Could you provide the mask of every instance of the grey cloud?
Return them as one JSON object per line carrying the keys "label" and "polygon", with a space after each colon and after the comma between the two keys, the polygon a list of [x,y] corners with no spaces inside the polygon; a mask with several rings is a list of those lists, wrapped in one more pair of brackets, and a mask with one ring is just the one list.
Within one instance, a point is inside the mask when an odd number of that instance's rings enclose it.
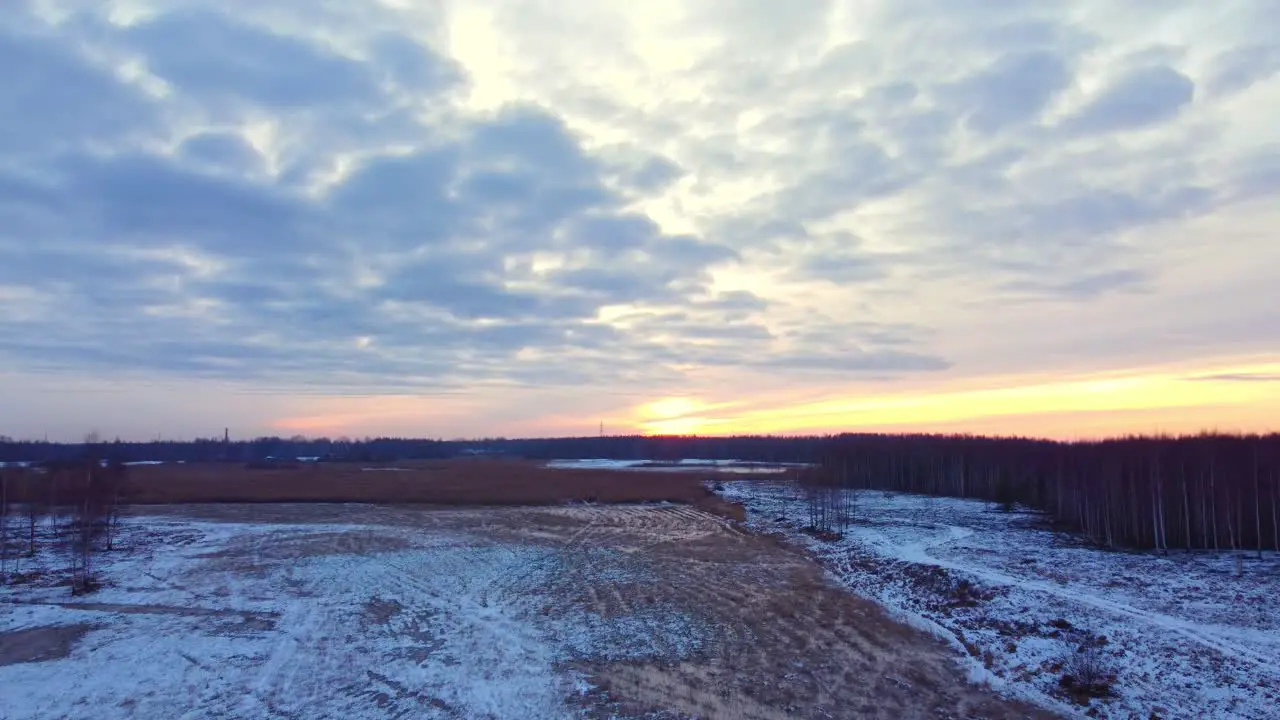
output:
{"label": "grey cloud", "polygon": [[[38,291],[49,314],[29,325],[0,324],[0,353],[9,367],[49,362],[100,369],[127,366],[181,374],[431,386],[478,380],[587,383],[602,378],[671,379],[683,364],[819,374],[929,372],[947,367],[919,327],[825,322],[824,333],[780,329],[767,300],[749,293],[712,295],[711,270],[740,262],[858,287],[850,293],[869,302],[926,268],[973,274],[1010,293],[1083,300],[1145,288],[1150,276],[1119,239],[1127,230],[1207,212],[1229,201],[1268,196],[1277,185],[1267,157],[1200,175],[1201,152],[1153,132],[1142,150],[1107,136],[1173,119],[1200,91],[1160,51],[1101,91],[1055,133],[1035,127],[1068,85],[1081,50],[1100,42],[1057,4],[971,0],[911,0],[857,18],[866,40],[813,59],[805,44],[829,35],[827,6],[735,8],[732,22],[702,5],[703,21],[727,42],[694,80],[706,87],[699,98],[638,110],[600,102],[591,119],[642,128],[651,146],[590,152],[554,109],[590,107],[596,98],[505,108],[483,119],[454,110],[447,94],[469,82],[457,66],[395,31],[395,15],[370,6],[368,23],[344,3],[293,4],[262,12],[242,1],[231,10],[161,14],[129,30],[87,22],[59,28],[0,28],[0,59],[27,72],[0,76],[0,100],[31,112],[0,111],[0,260],[5,281]],[[764,179],[778,191],[752,200],[732,221],[689,209],[698,234],[670,236],[634,209],[685,176],[697,188],[721,190],[725,178]],[[1264,47],[1218,57],[1204,77],[1205,99],[1236,91],[1266,78]],[[138,55],[172,86],[164,99],[152,98],[96,63]],[[283,179],[268,176],[263,158],[234,129],[263,118],[276,124]],[[836,217],[851,230],[916,248],[890,256],[821,242]],[[203,274],[174,261],[118,254],[111,248],[181,248],[212,257],[222,269]],[[594,321],[605,305],[631,305],[650,312],[632,333]],[[287,13],[315,8],[327,24],[306,39],[287,34]],[[167,157],[149,154],[194,127],[208,128]],[[323,192],[309,187],[341,162],[354,165]],[[857,306],[839,312],[883,319],[898,311]],[[533,268],[546,255],[568,264],[544,276]],[[316,38],[344,29],[342,53]],[[1188,156],[1177,172],[1156,156]],[[735,129],[752,114],[764,121],[749,132]],[[530,74],[547,69],[529,56]]]}
{"label": "grey cloud", "polygon": [[1195,92],[1195,84],[1185,75],[1169,66],[1159,65],[1132,70],[1105,89],[1080,111],[1064,122],[1064,127],[1071,132],[1091,134],[1131,130],[1164,122],[1176,116],[1182,108],[1192,102]]}
{"label": "grey cloud", "polygon": [[892,258],[865,249],[865,240],[851,233],[837,232],[817,236],[808,235],[805,240],[780,250],[783,257],[777,260],[781,266],[790,266],[790,274],[800,281],[824,280],[839,285],[846,285],[880,280],[887,277]]}
{"label": "grey cloud", "polygon": [[[1029,17],[1008,22],[1003,22],[982,32],[982,38],[988,46],[1003,48],[1012,53],[1041,53],[1046,48],[1055,48],[1079,52],[1093,46],[1096,41],[1080,28],[1062,22],[1040,17]],[[1044,8],[1034,8],[1033,4],[1022,5],[1018,10],[1036,9],[1043,12]]]}
{"label": "grey cloud", "polygon": [[719,314],[723,318],[730,321],[741,320],[755,313],[763,312],[768,309],[769,303],[757,295],[748,291],[739,290],[718,293],[714,296],[703,299],[695,299],[689,304],[693,309],[704,310]]}
{"label": "grey cloud", "polygon": [[377,157],[367,161],[355,170],[327,195],[324,201],[334,224],[333,229],[346,235],[352,240],[378,247],[405,248],[422,244],[441,243],[458,233],[471,231],[471,218],[447,196],[462,160],[456,147],[420,151],[409,155]]}
{"label": "grey cloud", "polygon": [[585,267],[555,271],[549,278],[550,284],[554,287],[587,293],[602,305],[619,304],[641,300],[660,301],[671,301],[678,296],[673,285],[680,277],[679,273],[672,269],[648,268],[644,269],[628,268]]}
{"label": "grey cloud", "polygon": [[1104,240],[1123,230],[1157,221],[1200,214],[1212,204],[1213,194],[1209,189],[1196,186],[1185,186],[1144,194],[1107,189],[1095,189],[1067,196],[1060,200],[1029,204],[1015,212],[1019,222],[1011,227],[1025,238],[1055,237],[1082,242]]}
{"label": "grey cloud", "polygon": [[664,237],[652,247],[656,255],[683,267],[703,267],[738,259],[739,255],[734,249],[725,245],[707,242],[693,236],[682,235],[678,236]]}
{"label": "grey cloud", "polygon": [[814,318],[799,327],[791,327],[786,330],[786,335],[789,339],[802,345],[829,348],[853,348],[885,346],[901,347],[918,345],[932,335],[932,330],[910,323],[837,320],[824,316]]}
{"label": "grey cloud", "polygon": [[364,65],[341,57],[306,42],[242,24],[220,13],[204,10],[185,10],[162,15],[129,30],[127,41],[144,52],[151,71],[185,91],[209,98],[237,98],[269,106],[300,107],[334,103],[360,103],[374,100],[378,92],[375,79]]}
{"label": "grey cloud", "polygon": [[626,176],[626,181],[629,186],[642,191],[653,192],[665,187],[677,179],[684,173],[679,165],[664,157],[653,157],[648,160],[640,167]]}
{"label": "grey cloud", "polygon": [[798,266],[798,276],[807,279],[821,279],[840,285],[880,280],[888,276],[887,267],[892,261],[872,254],[843,253],[838,255],[816,254],[806,258]]}
{"label": "grey cloud", "polygon": [[55,243],[48,240],[23,239],[8,242],[0,241],[0,284],[22,285],[47,291],[57,291],[62,288],[75,287],[84,295],[92,297],[96,305],[103,309],[119,310],[147,303],[172,299],[175,293],[153,283],[157,280],[166,280],[184,272],[184,266],[172,259],[160,257],[142,257],[122,251],[119,246],[105,246],[88,253],[83,246],[72,243]]}
{"label": "grey cloud", "polygon": [[[704,350],[713,347],[717,350],[724,350],[718,344],[725,341],[734,343],[768,341],[774,339],[774,335],[764,325],[741,318],[717,317],[718,313],[707,313],[704,308],[702,312],[692,312],[645,313],[627,318],[633,330],[641,335],[656,336],[676,336],[698,345]],[[717,364],[733,364],[741,360],[734,355],[733,359],[713,361]],[[678,362],[681,348],[673,348],[672,360]]]}
{"label": "grey cloud", "polygon": [[372,62],[398,85],[420,92],[434,93],[448,89],[465,81],[464,73],[456,64],[437,55],[409,37],[391,32],[383,32],[372,43]]}
{"label": "grey cloud", "polygon": [[1120,289],[1131,289],[1142,285],[1148,279],[1145,273],[1131,269],[1120,269],[1111,271],[1093,274],[1064,283],[1060,283],[1052,288],[1055,292],[1078,298],[1095,296]]}
{"label": "grey cloud", "polygon": [[196,173],[164,159],[137,154],[111,158],[81,157],[66,160],[57,167],[67,183],[64,189],[80,203],[79,216],[104,237],[128,238],[134,242],[169,243],[176,237],[198,242],[213,252],[245,253],[288,252],[302,243],[305,206],[273,187]]}
{"label": "grey cloud", "polygon": [[1254,373],[1227,373],[1223,374],[1206,375],[1191,377],[1186,379],[1192,381],[1207,381],[1259,383],[1263,383],[1280,382],[1280,374]]}
{"label": "grey cloud", "polygon": [[545,172],[548,181],[557,176],[568,182],[595,177],[600,171],[600,164],[583,153],[577,139],[570,132],[561,120],[545,109],[534,106],[506,106],[491,119],[475,127],[468,146],[479,162],[492,161]]}
{"label": "grey cloud", "polygon": [[206,132],[196,134],[184,140],[178,149],[178,155],[195,163],[238,174],[256,174],[263,169],[264,159],[257,149],[239,134],[224,132]]}
{"label": "grey cloud", "polygon": [[478,171],[470,174],[461,184],[460,190],[466,196],[484,199],[493,204],[519,206],[529,203],[538,188],[538,179],[535,173],[528,171]]}
{"label": "grey cloud", "polygon": [[[418,149],[393,155],[381,147],[404,136],[402,127],[375,124],[355,167],[318,198],[297,185],[351,140],[290,114],[287,129],[312,152],[278,180],[266,174],[262,156],[235,131],[208,130],[186,138],[169,158],[133,148],[95,154],[70,146],[19,173],[0,168],[0,227],[41,230],[39,245],[0,233],[1,281],[41,293],[54,317],[5,316],[0,353],[11,367],[141,371],[264,382],[439,387],[486,380],[586,382],[597,377],[671,377],[659,348],[593,321],[600,307],[613,303],[687,303],[706,296],[708,266],[736,259],[734,250],[691,236],[666,236],[650,219],[620,210],[627,202],[608,186],[620,168],[587,155],[561,120],[536,107],[520,106],[453,128],[447,136],[417,124]],[[362,114],[386,114],[398,101],[381,92],[387,82],[438,89],[456,80],[431,54],[385,37],[374,44],[371,66],[334,55],[324,46],[281,36],[213,14],[184,13],[156,18],[125,32],[97,26],[95,41],[119,48],[139,48],[189,107],[208,109],[217,119],[227,98],[274,118],[318,105],[348,108],[330,115],[339,126]],[[42,79],[81,74],[101,84],[101,97],[136,99],[117,79],[68,59],[65,37],[47,46]],[[525,259],[538,252],[586,253],[591,264],[538,280]],[[30,120],[34,128],[66,111],[56,85],[4,89],[50,117]],[[680,172],[674,163],[653,155],[634,165],[634,186],[659,187]],[[729,314],[750,304],[748,296],[727,295],[699,312]],[[177,259],[176,250],[213,260],[213,269],[191,267]],[[716,324],[692,317],[676,333],[705,332]],[[92,101],[82,112],[84,133],[96,128]],[[526,347],[547,354],[541,361],[516,357]],[[230,68],[219,64],[235,49]]]}
{"label": "grey cloud", "polygon": [[1238,164],[1229,185],[1231,196],[1238,200],[1249,200],[1257,198],[1273,196],[1280,192],[1280,144],[1261,148]]}
{"label": "grey cloud", "polygon": [[151,101],[136,88],[119,82],[109,71],[91,62],[73,45],[58,42],[43,33],[9,30],[0,23],[0,75],[0,150],[11,157],[62,150],[75,150],[90,141],[105,141],[143,134],[155,128],[158,118]]}
{"label": "grey cloud", "polygon": [[615,256],[633,250],[642,249],[661,233],[660,228],[647,216],[628,214],[612,216],[586,216],[577,218],[569,224],[567,230],[575,247],[587,247],[595,249],[606,257]]}
{"label": "grey cloud", "polygon": [[775,206],[788,209],[793,216],[809,220],[824,219],[838,212],[853,210],[864,202],[902,191],[920,178],[915,172],[896,163],[880,144],[868,139],[850,139],[841,147],[834,149],[833,160],[836,164],[820,175],[777,194]]}
{"label": "grey cloud", "polygon": [[584,318],[594,315],[594,309],[589,302],[554,297],[548,294],[508,289],[497,272],[478,273],[447,264],[437,258],[401,266],[377,293],[379,297],[396,301],[425,303],[444,310],[460,320],[539,318]]}
{"label": "grey cloud", "polygon": [[859,373],[895,374],[906,372],[925,372],[946,370],[952,365],[944,358],[928,354],[891,350],[855,351],[833,353],[790,353],[770,356],[759,364],[765,367],[788,368],[795,370],[839,374]]}
{"label": "grey cloud", "polygon": [[1123,291],[1130,292],[1144,290],[1150,278],[1147,273],[1131,268],[1123,268],[1085,274],[1066,281],[1051,280],[1042,282],[1030,281],[1016,281],[1004,285],[1003,289],[1024,296],[1034,296],[1060,298],[1079,300],[1091,300],[1106,294]]}
{"label": "grey cloud", "polygon": [[1010,125],[1023,123],[1035,119],[1052,99],[1069,85],[1072,78],[1070,69],[1061,57],[1048,51],[1031,51],[1006,55],[959,85],[957,90],[963,97],[962,102],[970,107],[966,122],[971,129],[984,133],[993,133]]}
{"label": "grey cloud", "polygon": [[892,109],[896,109],[909,104],[919,96],[919,90],[913,83],[900,81],[874,87],[867,92],[865,100],[872,103]]}
{"label": "grey cloud", "polygon": [[1244,90],[1280,72],[1280,46],[1272,45],[1254,45],[1232,49],[1218,55],[1213,61],[1207,82],[1207,91],[1212,96],[1223,96]]}

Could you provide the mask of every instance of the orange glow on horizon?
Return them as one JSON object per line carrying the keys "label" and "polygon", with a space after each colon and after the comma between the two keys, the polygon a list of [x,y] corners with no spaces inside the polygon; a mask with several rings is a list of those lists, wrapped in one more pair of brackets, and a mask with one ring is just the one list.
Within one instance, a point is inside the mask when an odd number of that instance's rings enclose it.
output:
{"label": "orange glow on horizon", "polygon": [[790,434],[844,432],[967,432],[1001,435],[1020,435],[1066,439],[1089,438],[1126,434],[1185,433],[1209,429],[1249,432],[1276,431],[1280,396],[1280,362],[1184,370],[1159,369],[1070,378],[1056,381],[991,382],[996,387],[953,389],[847,397],[788,405],[784,404],[720,416],[706,414],[668,419],[637,419],[645,434],[705,434]]}
{"label": "orange glow on horizon", "polygon": [[510,392],[478,388],[468,395],[431,397],[399,395],[317,399],[270,423],[277,432],[327,436],[474,437],[590,436],[602,421],[610,434],[682,435],[817,434],[848,432],[923,432],[1034,436],[1058,439],[1084,439],[1130,434],[1193,433],[1205,430],[1264,432],[1280,431],[1280,360],[1220,362],[1214,365],[1153,367],[1052,378],[1043,376],[932,379],[929,384],[877,386],[834,388],[817,396],[812,386],[786,394],[701,398],[691,394],[663,397],[627,408],[622,406],[585,413],[556,389],[529,389],[547,396],[524,402],[547,410],[513,418]]}

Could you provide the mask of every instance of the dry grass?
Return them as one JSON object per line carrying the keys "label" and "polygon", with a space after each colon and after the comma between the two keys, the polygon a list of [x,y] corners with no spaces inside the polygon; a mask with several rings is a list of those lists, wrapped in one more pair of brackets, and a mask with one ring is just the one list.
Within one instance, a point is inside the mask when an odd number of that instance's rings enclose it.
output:
{"label": "dry grass", "polygon": [[701,505],[719,514],[732,516],[742,511],[712,495],[695,476],[685,473],[630,473],[606,470],[569,470],[548,468],[539,463],[507,460],[466,459],[401,463],[391,467],[366,467],[356,464],[305,464],[295,468],[252,469],[236,464],[202,464],[139,466],[131,468],[123,502],[137,504],[248,503],[311,502],[468,505],[542,505],[578,501],[621,503],[666,501]]}

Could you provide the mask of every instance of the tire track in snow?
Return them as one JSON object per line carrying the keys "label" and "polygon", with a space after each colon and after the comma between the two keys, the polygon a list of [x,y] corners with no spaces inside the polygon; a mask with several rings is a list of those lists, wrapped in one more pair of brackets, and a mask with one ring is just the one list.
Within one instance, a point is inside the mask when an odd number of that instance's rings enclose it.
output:
{"label": "tire track in snow", "polygon": [[948,534],[943,539],[912,544],[895,548],[890,540],[881,533],[874,533],[879,540],[872,542],[881,549],[883,555],[905,562],[928,565],[971,575],[996,585],[1013,586],[1054,596],[1058,598],[1147,623],[1181,636],[1229,657],[1246,659],[1280,676],[1280,666],[1272,658],[1208,632],[1177,618],[1155,612],[1141,610],[1125,604],[1104,599],[1091,594],[1074,592],[1043,581],[1015,578],[1009,575],[982,567],[936,558],[928,551],[974,536],[975,530],[957,526],[943,526]]}

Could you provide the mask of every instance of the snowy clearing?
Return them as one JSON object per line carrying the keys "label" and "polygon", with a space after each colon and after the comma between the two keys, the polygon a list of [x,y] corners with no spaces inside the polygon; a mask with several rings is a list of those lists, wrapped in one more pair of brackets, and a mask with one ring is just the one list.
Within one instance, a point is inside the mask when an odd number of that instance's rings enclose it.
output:
{"label": "snowy clearing", "polygon": [[0,715],[9,720],[36,718],[451,718],[724,718],[772,720],[795,717],[1027,717],[1027,709],[966,683],[945,646],[884,616],[874,605],[828,584],[818,566],[802,554],[685,505],[653,505],[431,510],[385,506],[256,504],[152,507],[125,520],[118,550],[98,556],[102,589],[76,598],[56,581],[60,559],[48,552],[24,560],[24,569],[43,571],[0,591]]}
{"label": "snowy clearing", "polygon": [[772,463],[734,460],[684,459],[669,462],[648,460],[574,459],[560,459],[547,462],[548,467],[560,469],[600,469],[642,472],[694,472],[711,473],[776,475],[789,470],[807,467],[805,463]]}
{"label": "snowy clearing", "polygon": [[[1280,559],[1273,553],[1243,559],[1243,577],[1236,577],[1236,558],[1223,555],[1104,551],[1043,527],[1037,515],[1021,512],[1003,513],[987,502],[855,490],[855,521],[841,540],[823,541],[801,530],[807,522],[806,505],[794,484],[724,480],[721,495],[747,506],[750,528],[778,533],[809,550],[841,584],[880,603],[897,617],[934,631],[968,656],[975,677],[988,676],[993,685],[1068,715],[1125,718],[1280,718]],[[1099,655],[1108,672],[1114,673],[1113,698],[1093,699],[1091,708],[1067,700],[1058,684],[1081,637],[1105,636]]]}

